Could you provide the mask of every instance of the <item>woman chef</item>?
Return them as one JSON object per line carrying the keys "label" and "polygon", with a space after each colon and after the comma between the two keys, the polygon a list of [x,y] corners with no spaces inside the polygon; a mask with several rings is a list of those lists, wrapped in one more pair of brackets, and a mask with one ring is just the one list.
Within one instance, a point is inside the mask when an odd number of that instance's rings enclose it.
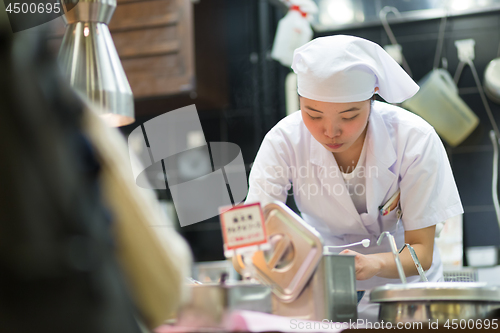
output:
{"label": "woman chef", "polygon": [[[383,231],[388,231],[394,235],[399,249],[406,243],[412,245],[430,281],[438,281],[442,276],[442,265],[434,241],[436,224],[464,212],[460,200],[446,153],[440,139],[433,128],[421,118],[399,107],[373,100],[375,92],[389,103],[400,103],[414,95],[420,88],[381,47],[365,39],[350,36],[338,35],[316,39],[295,50],[292,67],[297,75],[300,110],[283,119],[267,133],[258,152],[250,174],[247,202],[260,202],[263,206],[273,201],[285,202],[289,188],[293,189],[294,198],[304,220],[322,235],[325,245],[345,245],[369,238],[372,245],[366,248],[359,246],[340,252],[344,254],[355,255],[357,289],[369,291],[376,286],[399,282],[397,269],[387,239],[378,247],[376,241]],[[358,305],[358,317],[374,321],[377,317],[377,305],[368,303],[368,292]],[[401,252],[401,260],[409,282],[417,282],[419,277],[408,250]]]}

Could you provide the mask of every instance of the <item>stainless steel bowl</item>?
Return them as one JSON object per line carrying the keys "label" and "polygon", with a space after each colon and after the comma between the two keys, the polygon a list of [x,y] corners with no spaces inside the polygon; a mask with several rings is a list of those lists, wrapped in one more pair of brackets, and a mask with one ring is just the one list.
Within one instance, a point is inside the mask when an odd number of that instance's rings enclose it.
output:
{"label": "stainless steel bowl", "polygon": [[177,324],[182,326],[191,327],[219,327],[221,324],[227,311],[238,310],[245,310],[272,313],[271,288],[262,284],[239,281],[235,282],[223,282],[221,283],[195,284],[190,284],[191,294],[191,300],[179,312],[177,316]]}
{"label": "stainless steel bowl", "polygon": [[500,308],[500,288],[496,286],[490,286],[484,283],[437,282],[424,282],[409,284],[387,285],[376,288],[370,293],[370,301],[380,303],[379,320],[393,323],[402,322],[433,322],[438,321],[443,324],[449,319],[475,319],[488,317],[493,310]]}

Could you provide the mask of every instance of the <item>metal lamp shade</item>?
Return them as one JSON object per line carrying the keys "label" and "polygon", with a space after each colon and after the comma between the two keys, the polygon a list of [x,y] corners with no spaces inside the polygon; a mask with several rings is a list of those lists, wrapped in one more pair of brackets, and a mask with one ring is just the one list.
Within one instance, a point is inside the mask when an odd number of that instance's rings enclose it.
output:
{"label": "metal lamp shade", "polygon": [[67,24],[66,30],[59,53],[58,59],[62,69],[69,80],[72,87],[81,95],[92,103],[97,111],[110,126],[121,126],[129,124],[135,121],[134,114],[134,103],[132,91],[122,66],[107,25],[111,18],[116,7],[116,0],[80,0],[74,8],[66,12],[66,8],[70,8],[71,1],[62,0],[65,13],[64,18]]}

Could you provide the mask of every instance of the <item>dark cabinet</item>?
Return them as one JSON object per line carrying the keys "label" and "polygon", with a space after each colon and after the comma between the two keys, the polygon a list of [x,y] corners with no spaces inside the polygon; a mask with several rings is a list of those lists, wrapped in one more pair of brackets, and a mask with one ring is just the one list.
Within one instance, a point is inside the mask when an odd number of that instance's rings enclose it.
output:
{"label": "dark cabinet", "polygon": [[[109,24],[109,28],[118,53],[135,98],[167,96],[195,90],[195,74],[193,18],[193,3],[189,0],[118,0],[116,10]],[[54,50],[58,50],[64,34],[65,28],[62,18],[58,18],[51,23],[53,28],[50,43]]]}

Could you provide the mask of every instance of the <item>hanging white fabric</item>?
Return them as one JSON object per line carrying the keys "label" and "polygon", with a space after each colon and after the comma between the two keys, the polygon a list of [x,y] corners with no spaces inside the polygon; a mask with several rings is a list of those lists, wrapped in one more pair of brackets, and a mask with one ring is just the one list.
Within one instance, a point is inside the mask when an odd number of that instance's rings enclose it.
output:
{"label": "hanging white fabric", "polygon": [[308,42],[313,38],[313,31],[308,20],[308,16],[309,16],[317,11],[316,5],[310,0],[293,0],[291,3],[290,9],[286,15],[279,21],[271,55],[272,58],[278,61],[285,66],[290,67],[292,63],[293,55],[294,50]]}

